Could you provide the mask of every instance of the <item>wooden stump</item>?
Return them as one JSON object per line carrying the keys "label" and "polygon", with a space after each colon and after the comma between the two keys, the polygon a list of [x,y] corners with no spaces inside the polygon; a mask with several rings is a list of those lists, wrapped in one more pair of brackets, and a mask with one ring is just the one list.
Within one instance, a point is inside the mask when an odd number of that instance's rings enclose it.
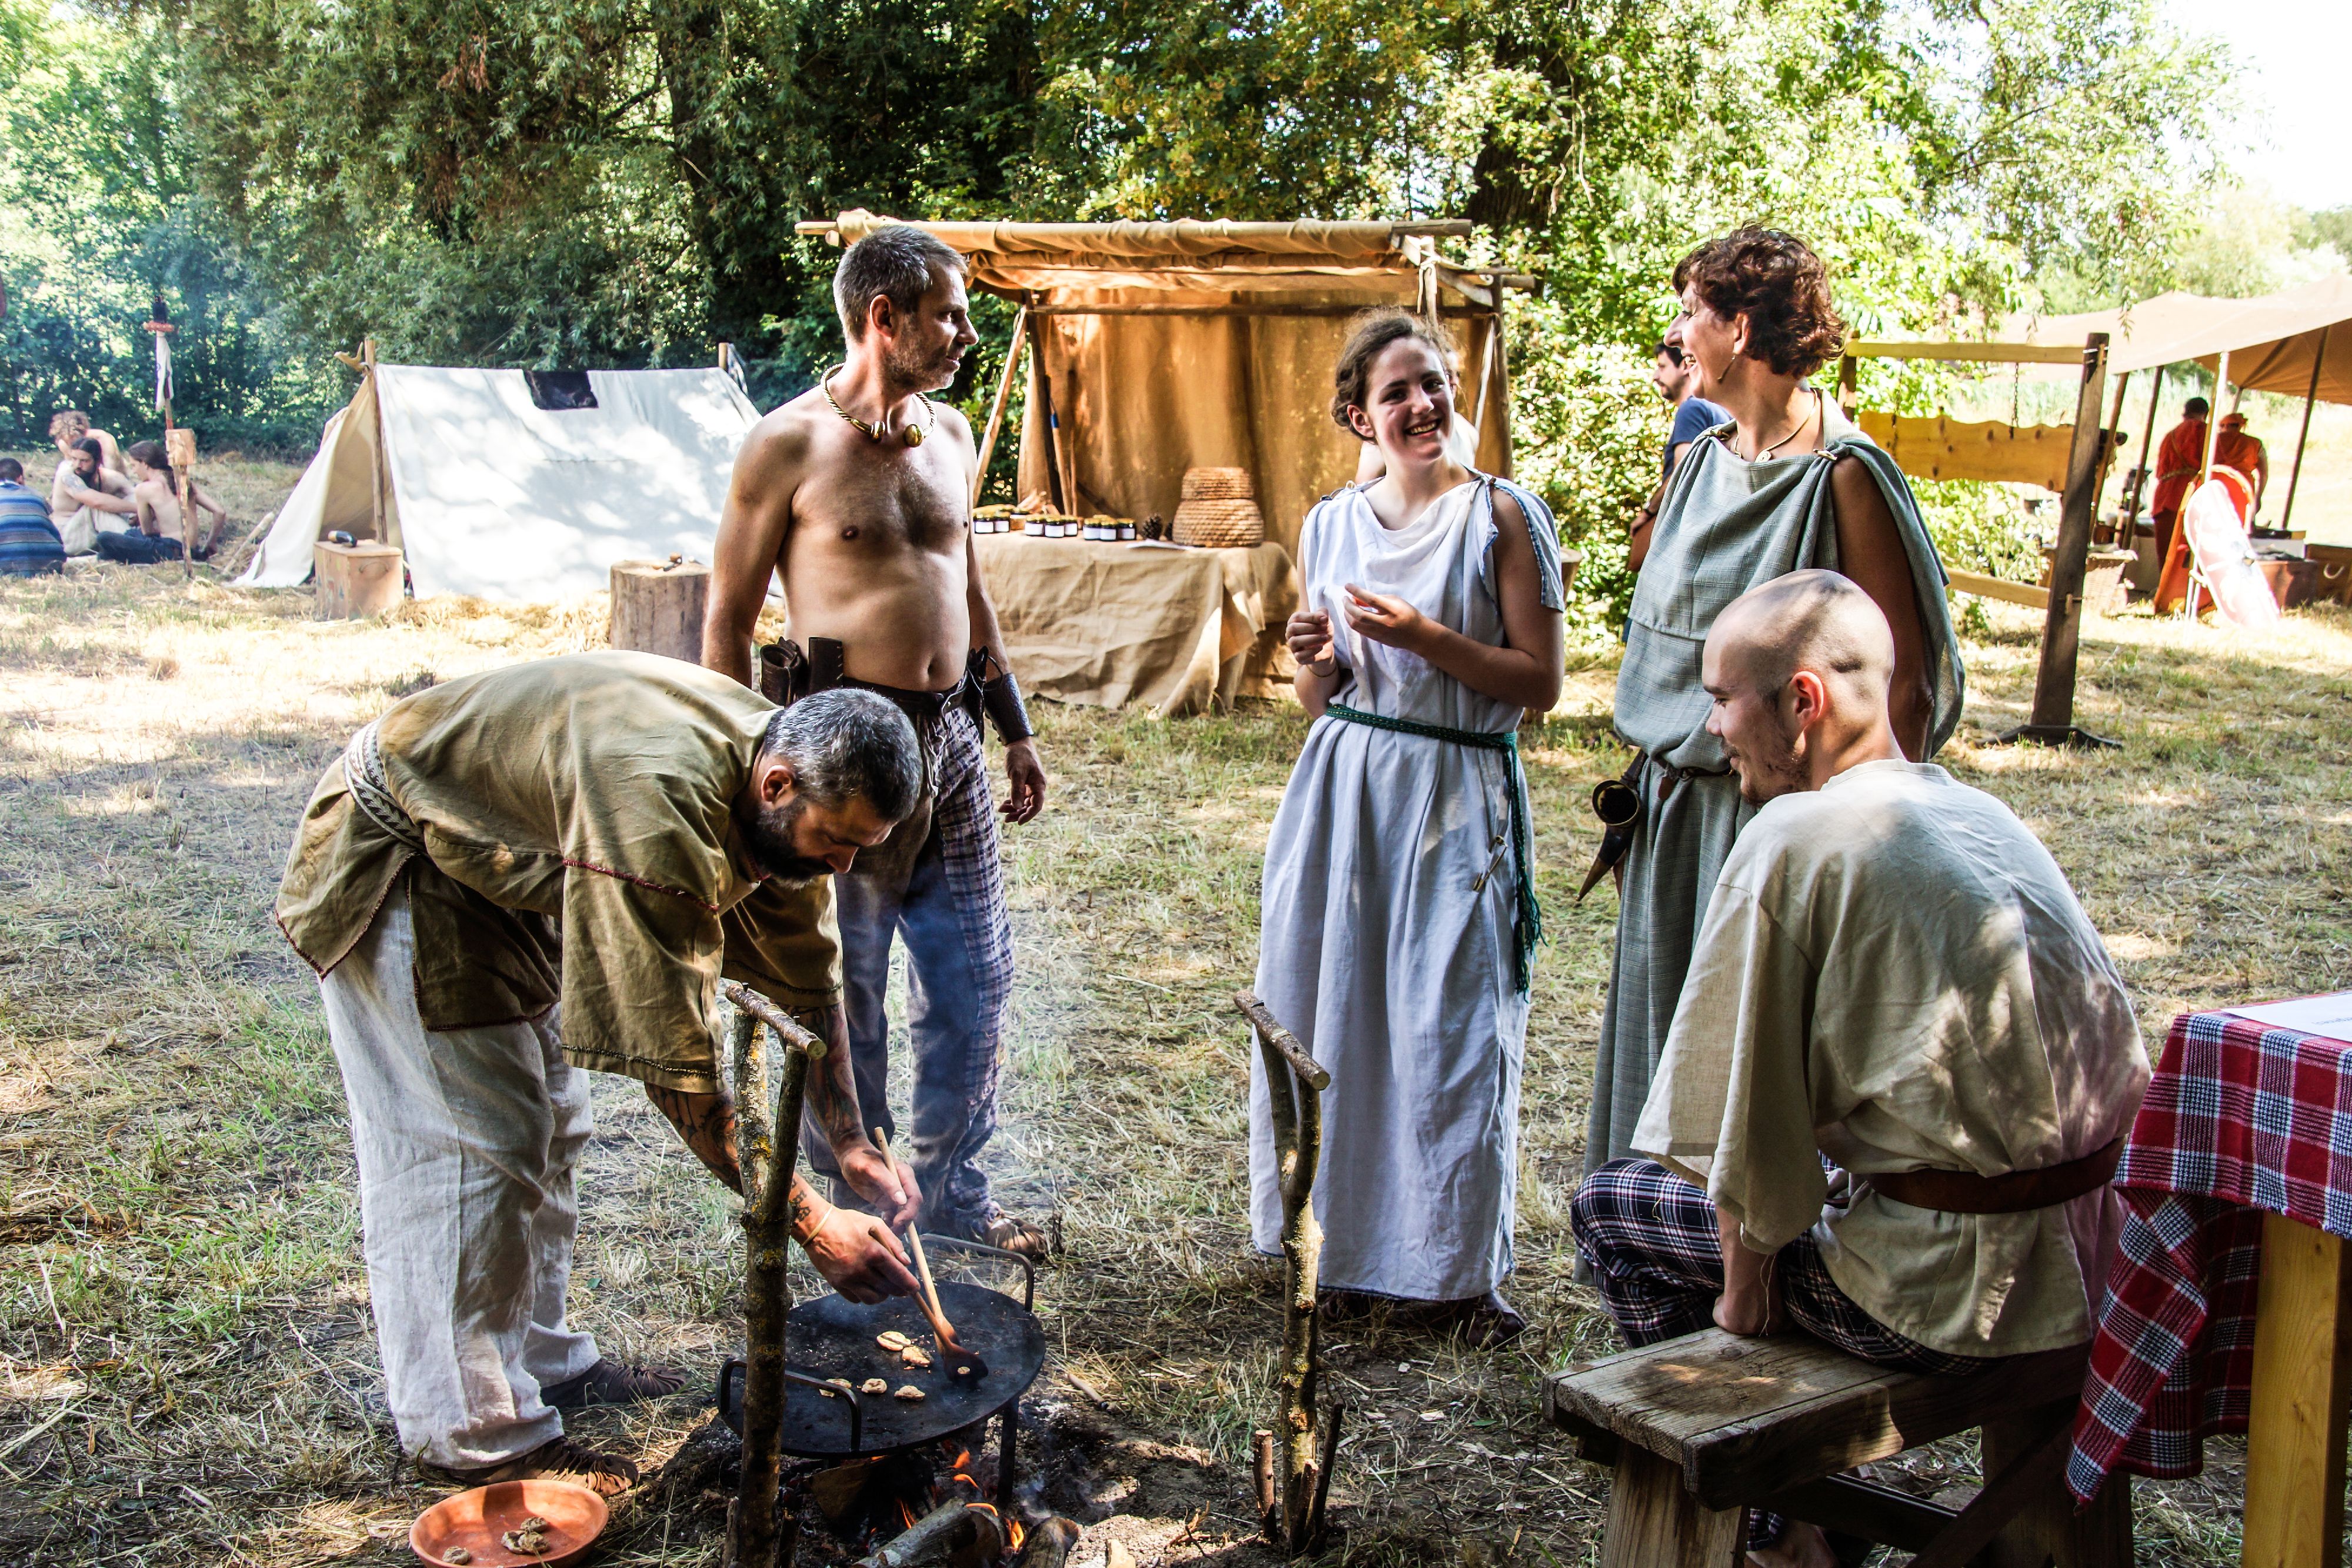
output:
{"label": "wooden stump", "polygon": [[369,541],[343,545],[322,542],[314,546],[317,597],[315,615],[320,620],[362,619],[382,615],[400,605],[404,595],[403,552],[398,547]]}
{"label": "wooden stump", "polygon": [[617,562],[611,569],[611,616],[609,639],[611,647],[652,653],[697,664],[700,661],[703,623],[709,591],[709,567],[674,555],[666,562],[637,560]]}

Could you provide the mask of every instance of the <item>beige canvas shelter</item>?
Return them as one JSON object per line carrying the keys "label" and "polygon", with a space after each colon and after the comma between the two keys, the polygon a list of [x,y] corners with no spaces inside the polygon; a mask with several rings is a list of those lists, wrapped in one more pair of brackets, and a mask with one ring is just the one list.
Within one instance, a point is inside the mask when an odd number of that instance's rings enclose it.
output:
{"label": "beige canvas shelter", "polygon": [[538,407],[521,370],[383,365],[366,354],[350,361],[362,374],[350,405],[328,423],[320,447],[239,583],[261,586],[296,586],[310,574],[314,544],[332,531],[401,545],[416,594],[459,593],[503,600],[548,601],[605,588],[614,562],[683,554],[708,560],[735,455],[759,414],[728,371],[719,368],[586,372],[594,407]]}
{"label": "beige canvas shelter", "polygon": [[[1372,305],[1400,305],[1441,321],[1458,347],[1462,413],[1478,428],[1477,466],[1506,477],[1511,473],[1507,370],[1502,338],[1505,294],[1532,279],[1455,267],[1436,255],[1435,239],[1469,232],[1464,222],[918,223],[967,258],[970,287],[1019,301],[1023,308],[983,446],[993,442],[1024,342],[1033,350],[1020,445],[1019,489],[1078,513],[1172,517],[1186,468],[1238,466],[1252,471],[1270,538],[1292,548],[1308,506],[1353,477],[1361,448],[1329,416],[1331,374],[1351,316]],[[847,245],[893,220],[856,210],[801,229]]]}
{"label": "beige canvas shelter", "polygon": [[[2117,310],[2046,317],[2018,322],[2018,335],[2032,342],[2057,342],[2092,331],[2107,331],[2116,342],[2112,365],[2123,374],[2192,362],[2214,374],[2218,388],[2254,389],[2305,399],[2279,527],[2290,526],[2314,402],[2352,403],[2352,277],[2338,274],[2274,294],[2245,299],[2218,299],[2173,292]],[[2142,447],[2153,438],[2157,409],[2152,397]],[[2216,424],[2209,424],[2207,468]],[[2129,509],[2137,514],[2138,497],[2135,492]]]}

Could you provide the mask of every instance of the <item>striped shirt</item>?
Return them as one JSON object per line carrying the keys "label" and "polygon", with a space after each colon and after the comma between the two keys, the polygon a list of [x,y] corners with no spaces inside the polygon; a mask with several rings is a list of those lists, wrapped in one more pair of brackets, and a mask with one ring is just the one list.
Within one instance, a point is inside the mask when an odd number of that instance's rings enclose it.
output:
{"label": "striped shirt", "polygon": [[66,558],[61,537],[51,518],[47,501],[33,490],[16,481],[0,480],[0,574],[27,575],[61,571]]}

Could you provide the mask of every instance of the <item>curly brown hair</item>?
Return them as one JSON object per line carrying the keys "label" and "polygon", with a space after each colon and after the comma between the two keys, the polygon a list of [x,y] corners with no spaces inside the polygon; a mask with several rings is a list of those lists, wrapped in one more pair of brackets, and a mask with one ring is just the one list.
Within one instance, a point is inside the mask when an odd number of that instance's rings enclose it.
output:
{"label": "curly brown hair", "polygon": [[1354,318],[1348,341],[1335,369],[1331,414],[1337,425],[1362,440],[1348,417],[1350,407],[1366,407],[1371,365],[1388,347],[1408,337],[1428,344],[1452,376],[1455,349],[1444,334],[1420,316],[1392,306],[1368,311]]}
{"label": "curly brown hair", "polygon": [[1750,226],[1701,244],[1676,266],[1672,281],[1677,294],[1693,286],[1711,310],[1726,320],[1744,313],[1748,319],[1749,341],[1745,353],[1780,374],[1806,378],[1843,350],[1848,328],[1833,305],[1825,267],[1806,241],[1786,231]]}

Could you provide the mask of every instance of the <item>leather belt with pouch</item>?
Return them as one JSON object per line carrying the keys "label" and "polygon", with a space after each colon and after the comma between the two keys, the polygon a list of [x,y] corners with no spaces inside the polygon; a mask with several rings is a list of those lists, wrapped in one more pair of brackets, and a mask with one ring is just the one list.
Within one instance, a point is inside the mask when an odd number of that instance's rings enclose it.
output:
{"label": "leather belt with pouch", "polygon": [[982,700],[976,668],[985,654],[974,649],[962,679],[955,686],[940,691],[920,691],[849,679],[845,672],[845,647],[838,638],[811,637],[805,654],[798,644],[782,639],[759,649],[760,688],[766,700],[784,707],[816,692],[838,689],[866,689],[887,698],[915,721],[935,721],[950,708],[962,707],[976,726],[982,719]]}
{"label": "leather belt with pouch", "polygon": [[1857,1176],[1885,1196],[1911,1206],[1948,1213],[1976,1215],[2019,1214],[2062,1205],[2109,1184],[2118,1165],[2126,1140],[2120,1137],[2089,1155],[2042,1169],[2008,1173],[1990,1177],[1965,1171],[1922,1170]]}

